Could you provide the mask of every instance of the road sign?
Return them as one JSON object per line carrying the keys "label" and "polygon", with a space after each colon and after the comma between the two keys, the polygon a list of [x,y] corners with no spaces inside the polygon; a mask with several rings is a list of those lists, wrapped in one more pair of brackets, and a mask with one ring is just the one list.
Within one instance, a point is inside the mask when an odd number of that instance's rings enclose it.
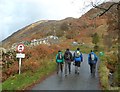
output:
{"label": "road sign", "polygon": [[24,44],[19,44],[17,47],[17,51],[20,52],[20,53],[24,51]]}
{"label": "road sign", "polygon": [[21,59],[24,58],[25,58],[25,54],[21,53],[24,51],[24,44],[20,44],[16,47],[18,48],[16,48],[19,53],[16,54],[16,58],[19,58],[19,75],[21,72],[21,61],[22,63]]}
{"label": "road sign", "polygon": [[25,54],[19,53],[17,53],[16,56],[16,58],[25,58]]}

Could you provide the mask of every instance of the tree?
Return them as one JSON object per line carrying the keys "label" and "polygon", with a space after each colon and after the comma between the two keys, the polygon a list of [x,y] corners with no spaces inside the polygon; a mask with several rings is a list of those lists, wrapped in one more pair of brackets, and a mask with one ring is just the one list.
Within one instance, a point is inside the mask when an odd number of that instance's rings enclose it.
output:
{"label": "tree", "polygon": [[92,37],[92,43],[95,44],[94,49],[94,51],[98,51],[99,47],[97,44],[99,41],[99,35],[96,33],[94,33]]}
{"label": "tree", "polygon": [[99,41],[99,36],[96,32],[94,35],[93,33],[92,39],[93,37],[92,41],[93,45],[94,43],[96,46]]}

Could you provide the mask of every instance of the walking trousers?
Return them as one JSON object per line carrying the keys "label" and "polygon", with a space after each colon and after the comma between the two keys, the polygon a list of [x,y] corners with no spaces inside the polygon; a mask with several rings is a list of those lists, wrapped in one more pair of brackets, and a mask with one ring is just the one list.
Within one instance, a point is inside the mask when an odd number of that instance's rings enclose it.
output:
{"label": "walking trousers", "polygon": [[65,63],[65,74],[67,74],[67,67],[69,71],[69,75],[71,72],[71,62],[66,60]]}
{"label": "walking trousers", "polygon": [[61,70],[62,73],[63,71],[63,63],[62,62],[58,62],[57,65],[57,73]]}
{"label": "walking trousers", "polygon": [[96,64],[91,64],[90,62],[90,69],[91,73],[95,73]]}

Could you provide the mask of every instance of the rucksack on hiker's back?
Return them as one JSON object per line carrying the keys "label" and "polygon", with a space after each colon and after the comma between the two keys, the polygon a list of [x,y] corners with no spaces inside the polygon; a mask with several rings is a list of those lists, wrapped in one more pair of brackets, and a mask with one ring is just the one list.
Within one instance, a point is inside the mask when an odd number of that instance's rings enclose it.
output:
{"label": "rucksack on hiker's back", "polygon": [[65,59],[69,59],[67,60],[71,59],[70,53],[68,52],[66,52],[65,55]]}
{"label": "rucksack on hiker's back", "polygon": [[75,59],[74,57],[75,62],[82,62],[82,57],[80,51],[76,51],[75,54]]}
{"label": "rucksack on hiker's back", "polygon": [[90,57],[93,62],[95,59],[95,55],[94,54],[90,54]]}
{"label": "rucksack on hiker's back", "polygon": [[63,58],[62,54],[60,53],[59,52],[57,59],[62,60]]}
{"label": "rucksack on hiker's back", "polygon": [[76,58],[80,57],[80,51],[75,51],[75,56]]}

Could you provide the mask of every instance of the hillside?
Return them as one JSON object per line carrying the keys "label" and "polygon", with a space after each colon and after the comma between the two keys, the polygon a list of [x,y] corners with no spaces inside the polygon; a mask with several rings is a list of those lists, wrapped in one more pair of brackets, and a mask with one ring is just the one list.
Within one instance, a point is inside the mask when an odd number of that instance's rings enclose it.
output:
{"label": "hillside", "polygon": [[[110,32],[108,25],[110,24],[107,22],[111,20],[109,19],[114,19],[114,16],[116,16],[115,11],[116,13],[116,9],[114,6],[112,9],[102,16],[100,17],[96,17],[98,14],[102,12],[100,9],[94,9],[94,8],[89,11],[84,15],[77,19],[73,18],[67,18],[63,20],[58,21],[54,20],[42,20],[29,25],[24,28],[21,29],[14,33],[9,37],[1,42],[4,48],[9,48],[11,47],[13,43],[24,41],[30,41],[34,39],[37,39],[44,38],[51,35],[55,35],[60,38],[65,40],[70,39],[74,40],[72,41],[77,41],[81,43],[83,43],[82,42],[91,44],[91,35],[96,32],[100,34],[101,37],[104,34],[108,34],[108,29]],[[105,7],[105,8],[111,5],[112,3],[108,2],[110,3],[105,3],[100,5],[101,7]],[[115,21],[110,21],[113,22]],[[95,17],[97,18],[94,18]],[[115,32],[114,33],[115,35]]]}

